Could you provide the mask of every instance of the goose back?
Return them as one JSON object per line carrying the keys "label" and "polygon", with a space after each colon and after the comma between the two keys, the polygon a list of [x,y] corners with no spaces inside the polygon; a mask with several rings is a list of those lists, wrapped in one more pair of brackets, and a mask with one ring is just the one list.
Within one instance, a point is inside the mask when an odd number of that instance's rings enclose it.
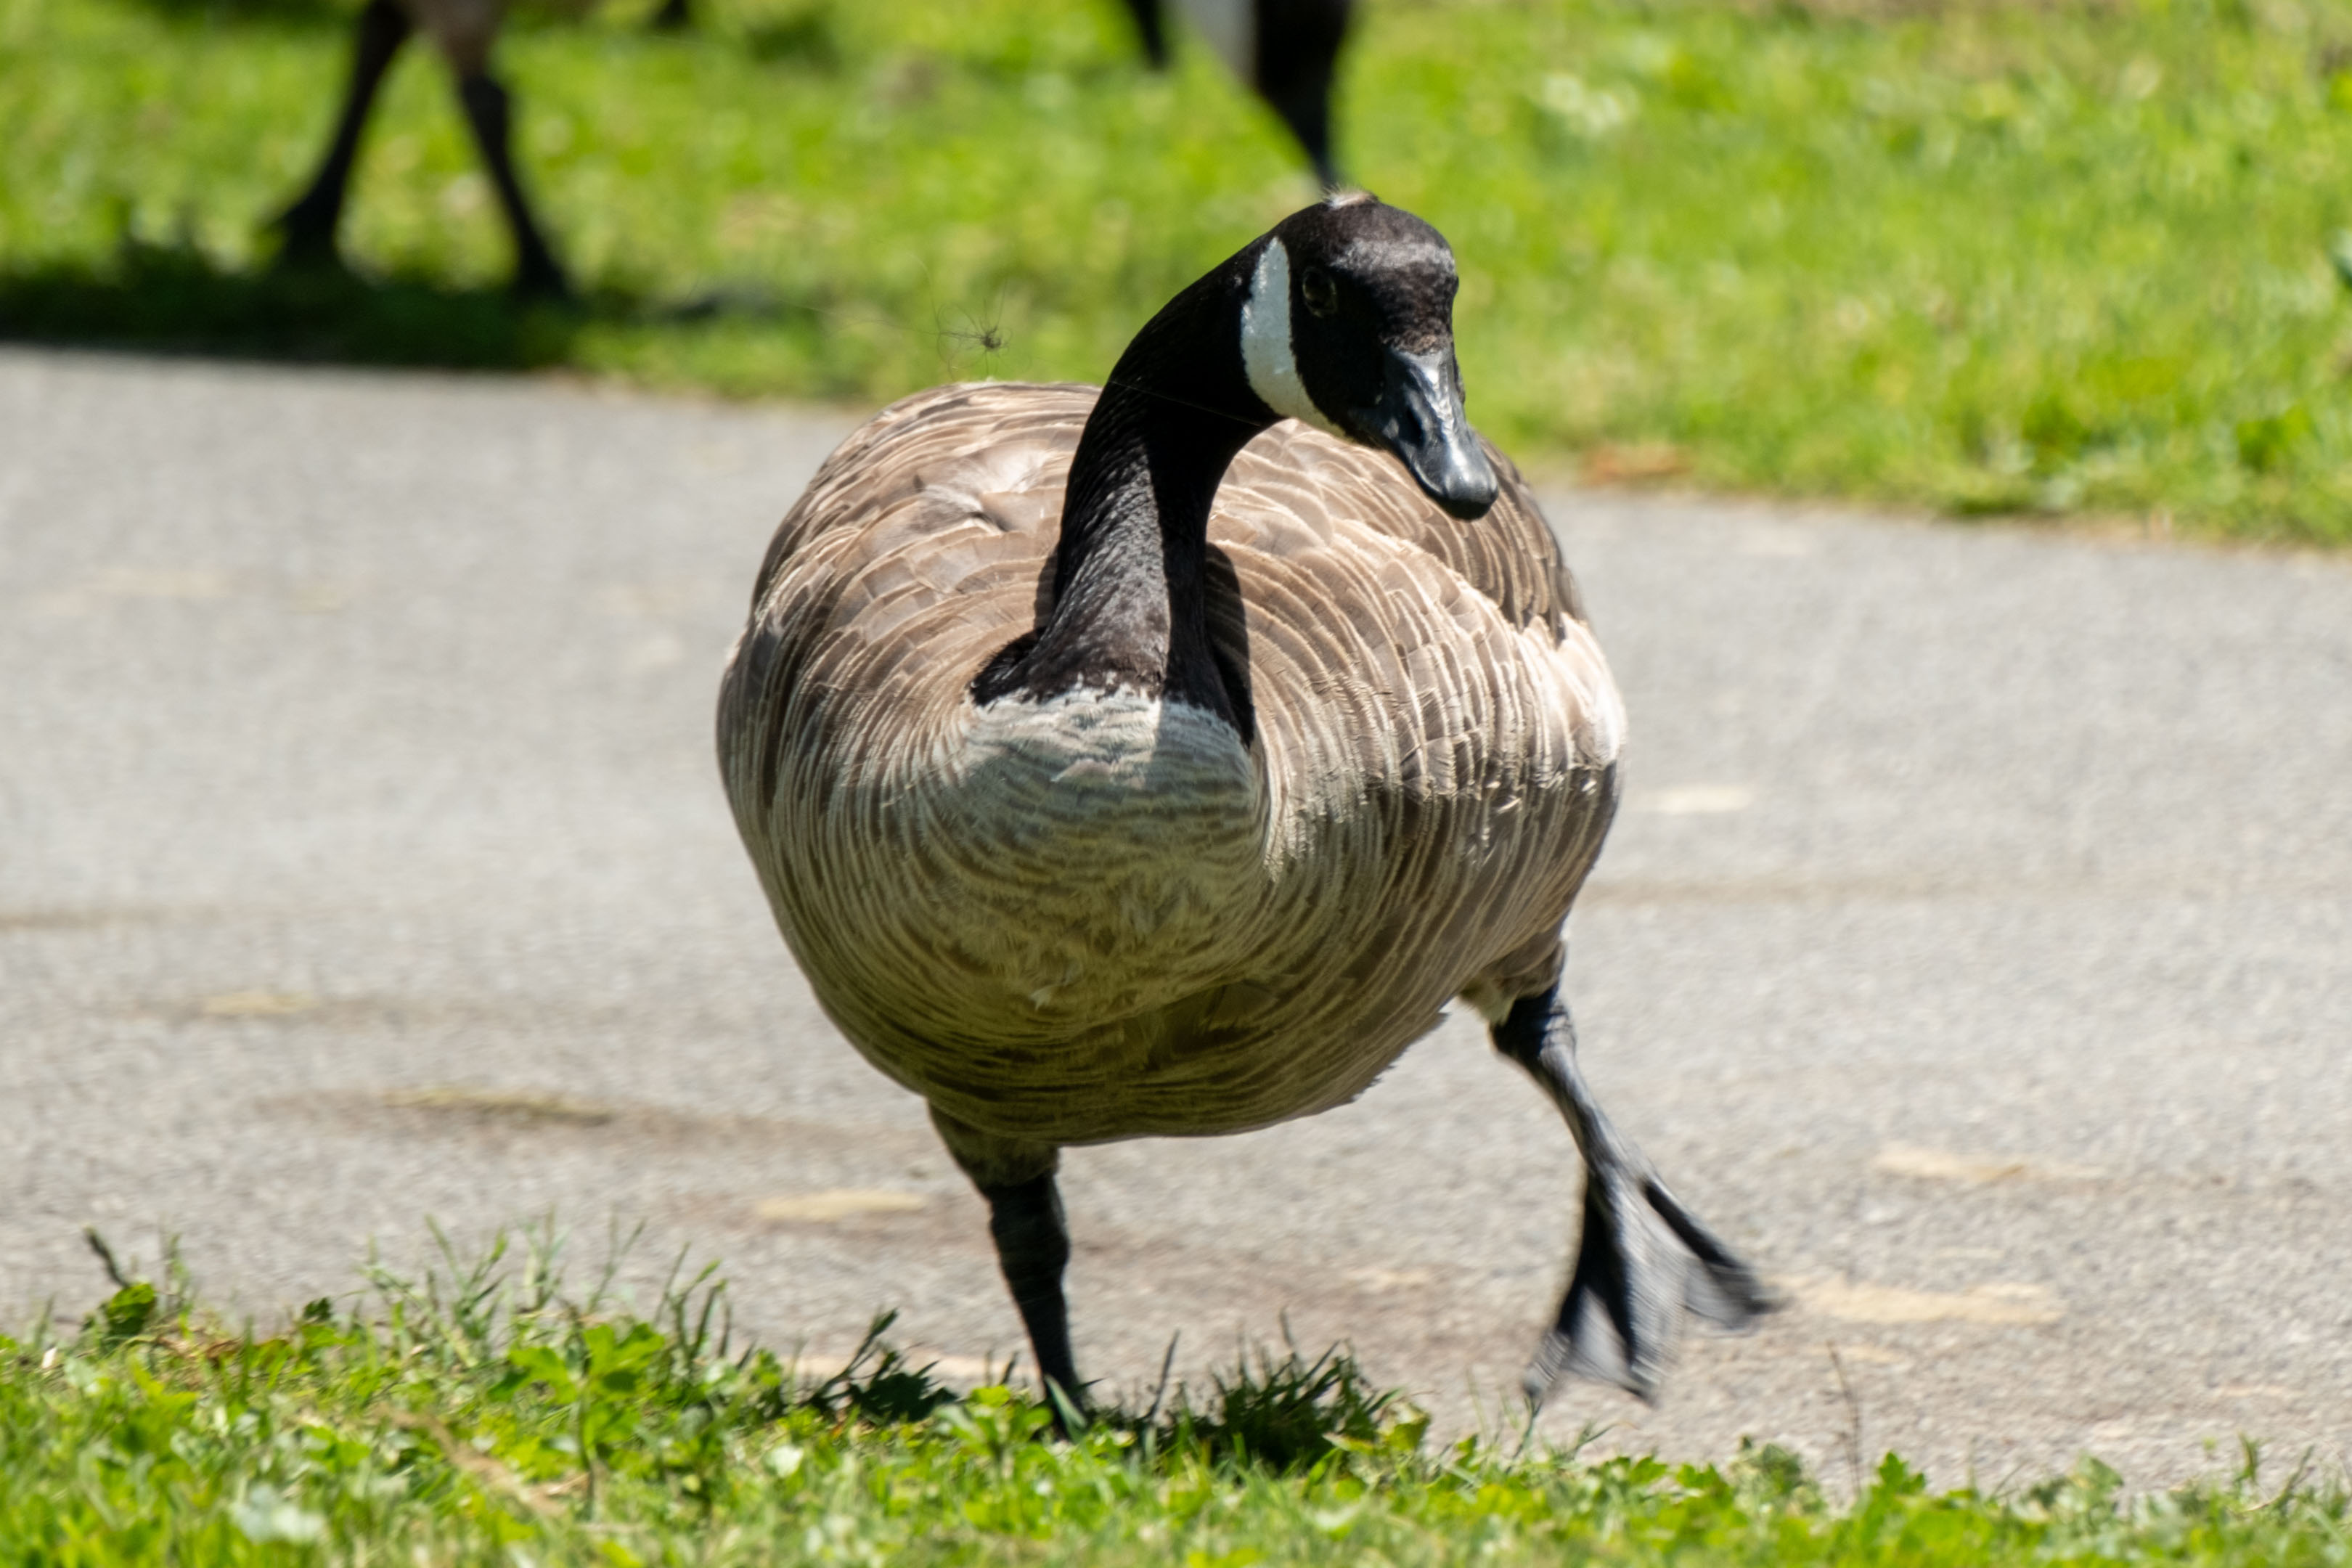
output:
{"label": "goose back", "polygon": [[1423,499],[1391,458],[1286,420],[1257,437],[1227,468],[1210,522],[1209,620],[1220,663],[1243,693],[1243,723],[1129,693],[1085,693],[1065,705],[971,700],[973,677],[1049,611],[1061,497],[1096,388],[992,384],[936,388],[886,409],[833,453],[774,535],[721,690],[719,739],[730,799],[783,933],[827,1012],[871,1062],[952,1117],[1000,1135],[1053,1143],[1238,1131],[1317,1111],[1356,1096],[1460,994],[1496,1015],[1556,976],[1559,927],[1599,849],[1613,805],[1622,708],[1559,551],[1520,475],[1490,447],[1503,493],[1486,518],[1462,522]]}

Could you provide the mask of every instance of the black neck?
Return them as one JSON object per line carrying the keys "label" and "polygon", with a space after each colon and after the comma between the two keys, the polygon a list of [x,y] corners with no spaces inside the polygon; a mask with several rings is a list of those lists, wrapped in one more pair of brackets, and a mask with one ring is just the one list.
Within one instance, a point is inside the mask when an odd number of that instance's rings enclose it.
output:
{"label": "black neck", "polygon": [[1220,712],[1246,734],[1245,698],[1237,698],[1215,660],[1207,626],[1207,524],[1217,487],[1236,453],[1276,417],[1249,388],[1241,353],[1240,316],[1257,256],[1254,246],[1180,294],[1139,332],[1118,363],[1082,434],[1065,492],[1052,609],[1034,637],[1008,647],[973,683],[975,699],[1045,698],[1077,689],[1131,690]]}

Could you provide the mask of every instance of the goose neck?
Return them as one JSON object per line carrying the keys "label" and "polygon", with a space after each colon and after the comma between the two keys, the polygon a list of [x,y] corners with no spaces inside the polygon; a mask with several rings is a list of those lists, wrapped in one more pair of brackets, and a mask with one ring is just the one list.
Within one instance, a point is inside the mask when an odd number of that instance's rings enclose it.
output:
{"label": "goose neck", "polygon": [[1217,489],[1231,460],[1274,416],[1251,390],[1242,359],[1240,313],[1248,274],[1230,264],[1181,294],[1139,334],[1117,365],[1082,434],[1065,492],[1052,608],[1031,647],[1000,683],[984,677],[977,696],[1018,693],[1043,698],[1083,688],[1133,690],[1217,712],[1244,729],[1245,697],[1234,691],[1216,663],[1207,622],[1208,521]]}

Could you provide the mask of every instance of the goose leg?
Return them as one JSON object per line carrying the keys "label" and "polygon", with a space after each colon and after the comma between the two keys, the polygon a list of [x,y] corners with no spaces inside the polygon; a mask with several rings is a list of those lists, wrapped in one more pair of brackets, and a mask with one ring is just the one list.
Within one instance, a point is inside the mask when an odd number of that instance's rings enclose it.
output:
{"label": "goose leg", "polygon": [[482,157],[489,172],[515,244],[518,262],[513,289],[520,296],[557,300],[569,299],[571,290],[566,276],[541,235],[530,211],[511,158],[511,106],[509,92],[485,68],[464,72],[458,83],[458,95]]}
{"label": "goose leg", "polygon": [[1169,62],[1162,0],[1126,0],[1138,29],[1139,37],[1149,67],[1155,70],[1164,69]]}
{"label": "goose leg", "polygon": [[[1041,1380],[1082,1415],[1086,1407],[1085,1390],[1075,1366],[1063,1281],[1071,1249],[1066,1217],[1055,1178],[1059,1150],[1048,1145],[1021,1143],[990,1135],[932,1109],[932,1120],[944,1142],[991,1207],[990,1230],[1005,1281],[1027,1330]],[[1062,1412],[1055,1408],[1055,1426],[1063,1426]]]}
{"label": "goose leg", "polygon": [[1553,1328],[1547,1333],[1522,1381],[1529,1399],[1538,1404],[1559,1376],[1568,1372],[1614,1384],[1648,1399],[1669,1355],[1683,1308],[1729,1329],[1745,1327],[1774,1305],[1754,1271],[1679,1204],[1638,1150],[1613,1129],[1580,1074],[1573,1024],[1555,988],[1519,1000],[1491,1033],[1496,1048],[1529,1073],[1554,1100],[1568,1123],[1586,1166],[1582,1233],[1573,1273]]}
{"label": "goose leg", "polygon": [[332,261],[336,254],[336,235],[363,128],[383,77],[413,29],[409,16],[392,0],[371,0],[359,16],[349,86],[338,123],[322,163],[304,194],[271,222],[281,237],[280,259],[290,262]]}
{"label": "goose leg", "polygon": [[1260,0],[1255,86],[1300,142],[1326,191],[1338,189],[1341,182],[1332,150],[1329,121],[1331,95],[1349,16],[1349,0]]}
{"label": "goose leg", "polygon": [[1020,1184],[982,1190],[991,1207],[991,1230],[1004,1277],[1028,1332],[1042,1378],[1082,1410],[1085,1394],[1075,1367],[1062,1279],[1071,1249],[1055,1175],[1049,1173]]}

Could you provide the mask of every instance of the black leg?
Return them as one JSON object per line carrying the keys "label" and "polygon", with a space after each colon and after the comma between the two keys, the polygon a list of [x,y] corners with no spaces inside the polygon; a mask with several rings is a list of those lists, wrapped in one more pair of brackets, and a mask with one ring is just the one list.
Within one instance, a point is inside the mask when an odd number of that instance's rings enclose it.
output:
{"label": "black leg", "polygon": [[1309,157],[1326,191],[1339,188],[1340,182],[1330,143],[1330,103],[1338,60],[1344,44],[1349,13],[1349,0],[1256,0],[1257,44],[1255,87],[1291,130]]}
{"label": "black leg", "polygon": [[1527,1394],[1538,1403],[1559,1375],[1572,1371],[1649,1397],[1667,1358],[1684,1308],[1727,1328],[1743,1328],[1774,1305],[1756,1274],[1681,1206],[1636,1148],[1616,1132],[1593,1099],[1578,1068],[1573,1025],[1555,989],[1518,1001],[1491,1033],[1496,1048],[1527,1070],[1553,1099],[1568,1123],[1586,1165],[1582,1234],[1574,1270],[1553,1329],[1547,1334],[1524,1378]]}
{"label": "black leg", "polygon": [[1053,1173],[1014,1185],[982,1189],[991,1207],[991,1230],[1003,1275],[1028,1331],[1042,1381],[1071,1405],[1083,1413],[1086,1400],[1072,1352],[1063,1277],[1071,1252],[1066,1218]]}
{"label": "black leg", "polygon": [[521,296],[561,300],[570,297],[569,280],[539,231],[520,185],[510,154],[511,111],[509,93],[486,69],[463,76],[458,82],[459,97],[482,156],[490,174],[514,239],[517,255],[515,291]]}
{"label": "black leg", "polygon": [[[1006,1283],[1023,1319],[1050,1404],[1055,1389],[1080,1415],[1086,1410],[1085,1387],[1078,1377],[1072,1351],[1063,1279],[1071,1249],[1055,1178],[1059,1150],[1052,1145],[1003,1137],[982,1130],[932,1106],[930,1115],[944,1144],[991,1206],[991,1233]],[[1055,1407],[1055,1427],[1066,1430],[1059,1406]]]}
{"label": "black leg", "polygon": [[1265,95],[1269,102],[1290,129],[1307,155],[1322,188],[1328,193],[1339,190],[1342,184],[1331,149],[1328,123],[1329,111],[1328,81],[1320,84],[1292,88],[1279,93],[1269,89]]}
{"label": "black leg", "polygon": [[1169,62],[1162,0],[1126,0],[1136,25],[1147,61],[1151,69],[1164,69]]}
{"label": "black leg", "polygon": [[384,75],[413,28],[409,17],[393,0],[371,0],[359,16],[349,88],[341,112],[325,157],[307,191],[272,222],[282,237],[281,258],[291,261],[331,261],[336,256],[336,237],[351,174],[367,117]]}
{"label": "black leg", "polygon": [[683,30],[690,26],[691,19],[688,0],[666,0],[651,19],[650,26],[656,30],[674,31]]}

